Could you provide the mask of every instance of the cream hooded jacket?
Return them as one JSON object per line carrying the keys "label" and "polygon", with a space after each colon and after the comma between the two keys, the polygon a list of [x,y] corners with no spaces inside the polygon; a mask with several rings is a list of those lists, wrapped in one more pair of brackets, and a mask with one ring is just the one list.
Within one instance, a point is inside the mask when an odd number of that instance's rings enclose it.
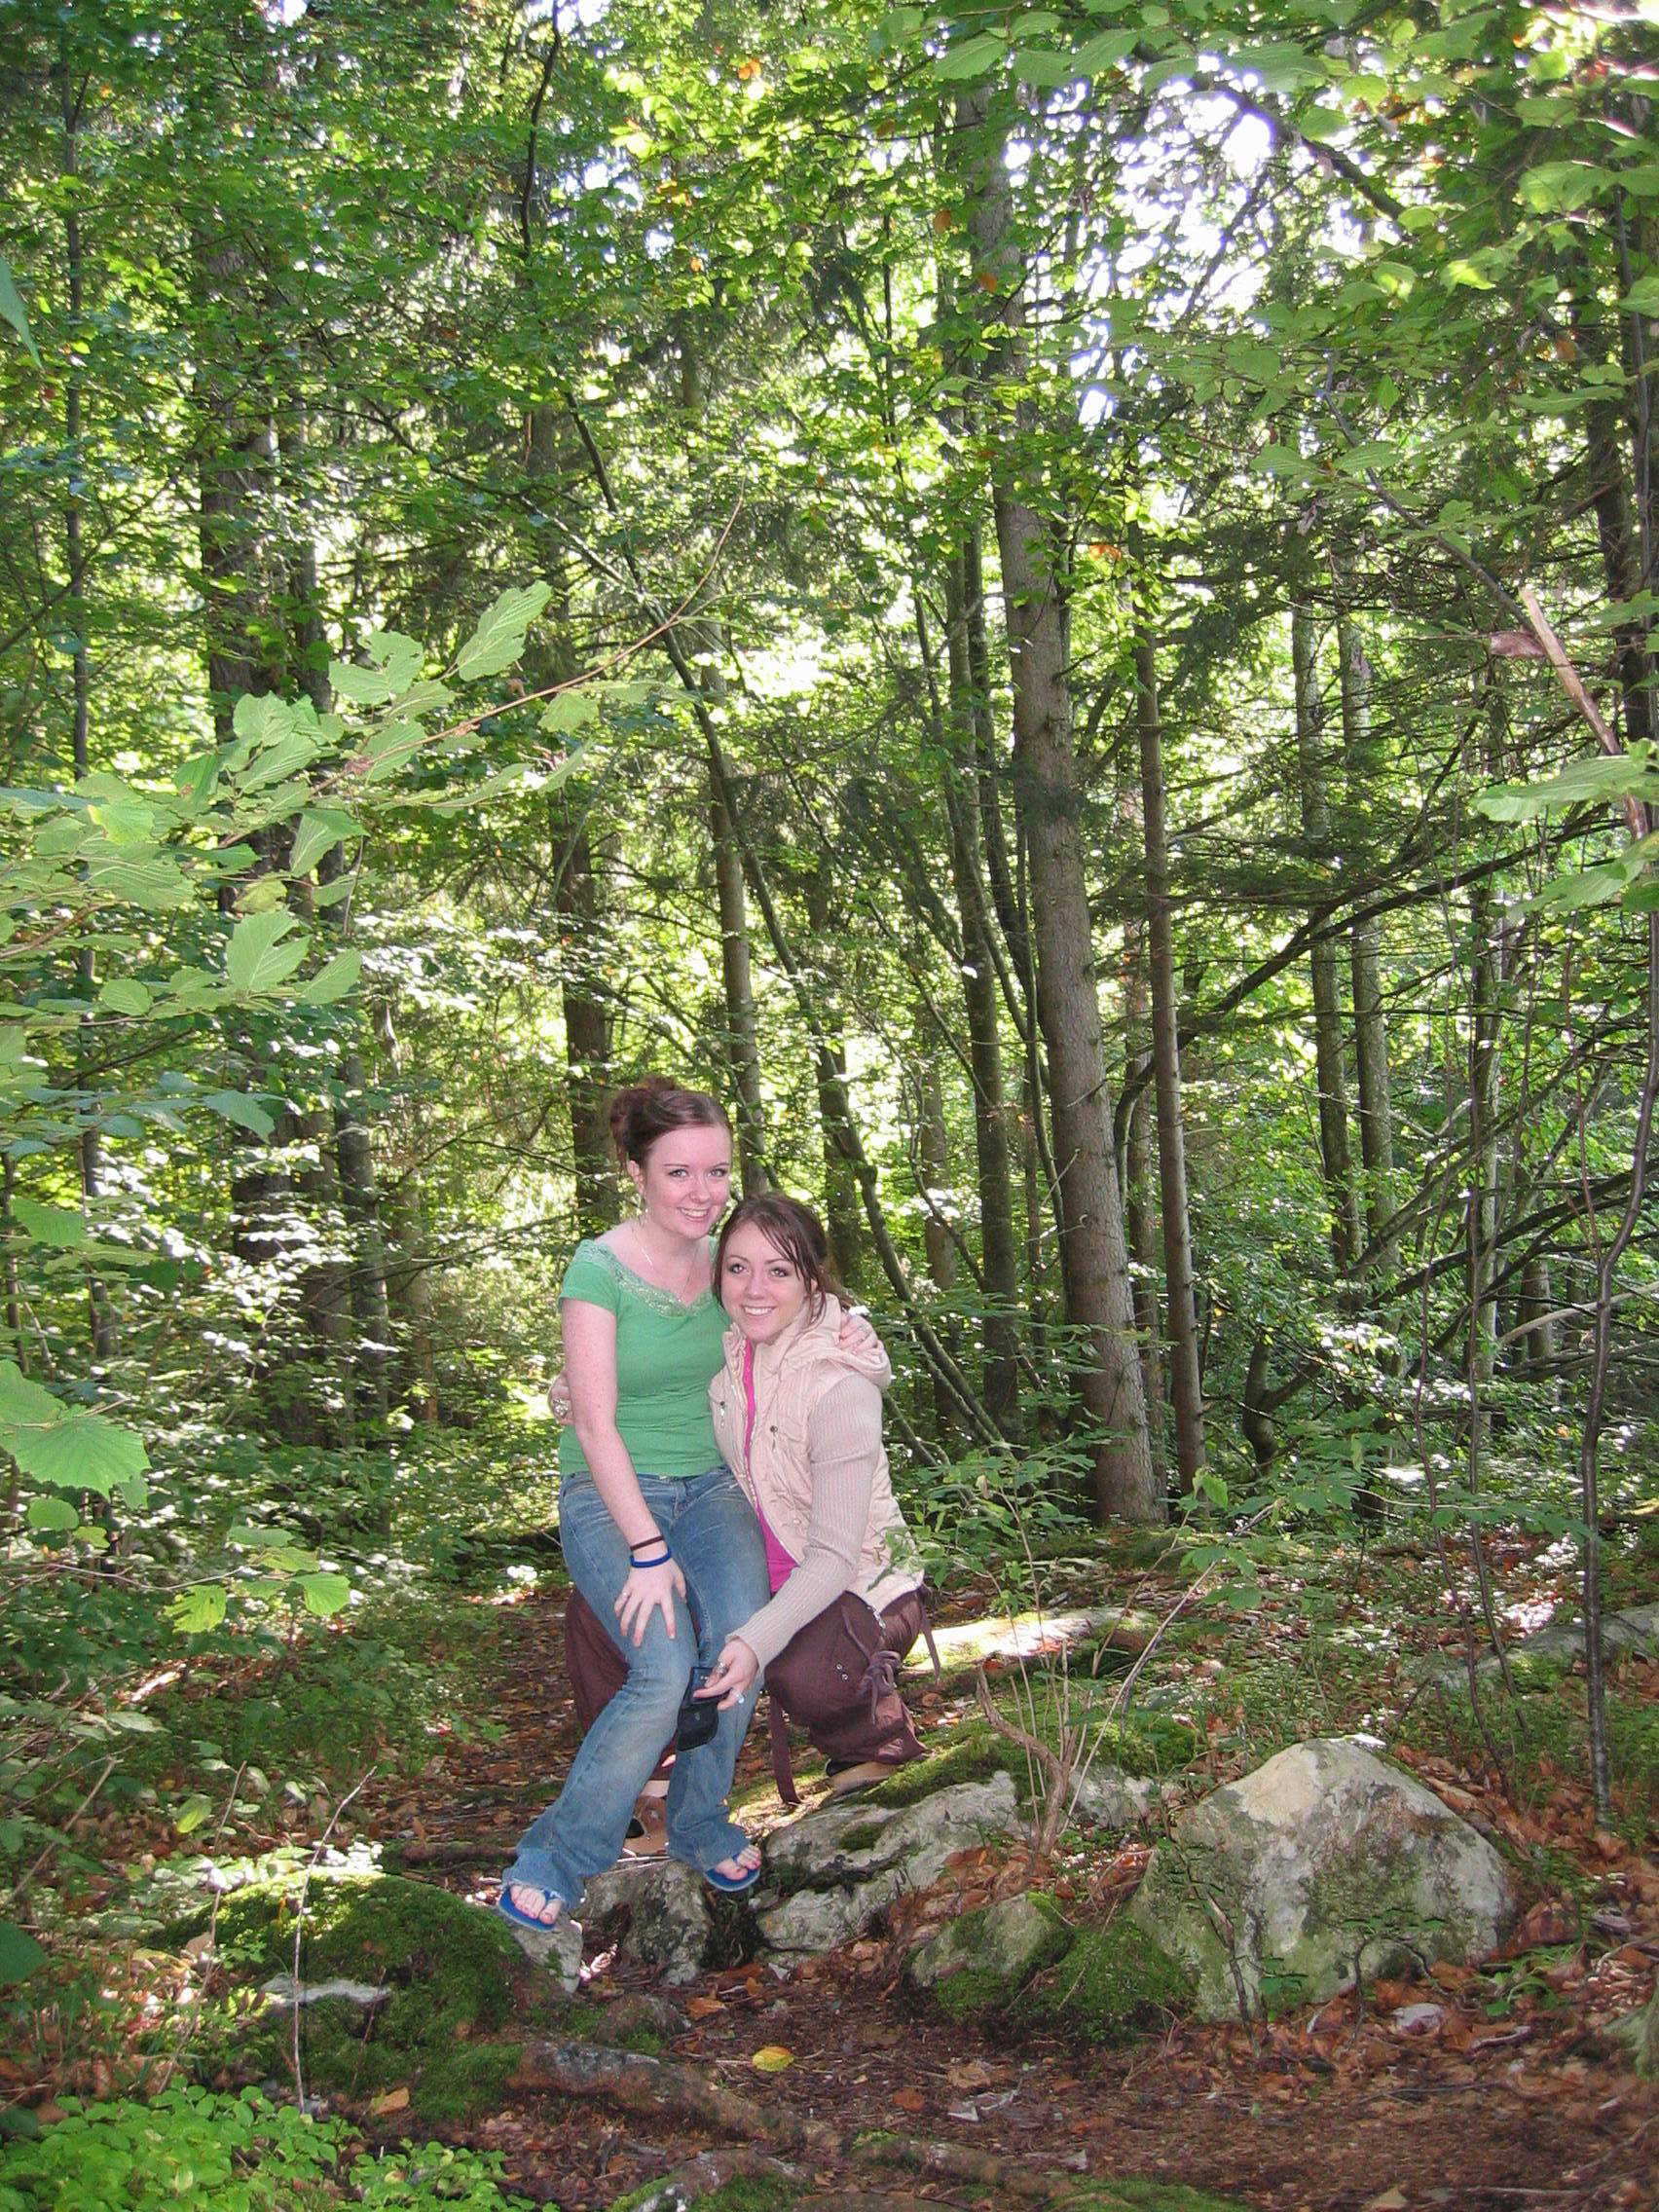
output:
{"label": "cream hooded jacket", "polygon": [[797,1567],[768,1604],[736,1631],[765,1668],[809,1621],[850,1589],[878,1613],[924,1580],[920,1560],[895,1498],[881,1438],[881,1393],[891,1379],[891,1366],[879,1343],[859,1354],[836,1344],[844,1309],[831,1297],[816,1317],[803,1314],[778,1342],[755,1347],[756,1417],[751,1447],[745,1450],[746,1409],[742,1334],[733,1327],[724,1338],[724,1363],[710,1387],[714,1425],[722,1456]]}

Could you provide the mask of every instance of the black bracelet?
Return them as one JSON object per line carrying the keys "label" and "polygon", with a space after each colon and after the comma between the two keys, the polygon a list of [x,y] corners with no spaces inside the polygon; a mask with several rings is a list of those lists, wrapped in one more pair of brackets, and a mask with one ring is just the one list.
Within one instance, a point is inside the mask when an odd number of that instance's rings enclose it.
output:
{"label": "black bracelet", "polygon": [[667,1547],[668,1539],[659,1532],[653,1532],[653,1537],[645,1539],[639,1539],[629,1544],[630,1553],[643,1549],[649,1548],[652,1544],[660,1543]]}

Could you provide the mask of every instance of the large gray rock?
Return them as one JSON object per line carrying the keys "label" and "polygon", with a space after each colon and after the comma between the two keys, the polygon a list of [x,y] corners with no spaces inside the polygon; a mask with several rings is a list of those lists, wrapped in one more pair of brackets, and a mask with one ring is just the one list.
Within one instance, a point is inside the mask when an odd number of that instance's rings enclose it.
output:
{"label": "large gray rock", "polygon": [[[1556,1621],[1508,1645],[1506,1654],[1523,1688],[1534,1671],[1564,1671],[1582,1658],[1586,1644],[1583,1619],[1574,1617]],[[1601,1644],[1606,1657],[1630,1652],[1659,1659],[1659,1603],[1603,1614]],[[1431,1680],[1451,1690],[1467,1686],[1467,1669],[1462,1657],[1449,1663],[1437,1659],[1429,1669]],[[1477,1674],[1485,1680],[1500,1674],[1498,1659],[1489,1649],[1477,1659]]]}
{"label": "large gray rock", "polygon": [[1319,1739],[1292,1747],[1238,1782],[1217,1790],[1178,1820],[1152,1859],[1130,1910],[1134,1921],[1196,1977],[1199,2012],[1216,2019],[1324,1999],[1350,1982],[1439,1961],[1472,1962],[1495,1948],[1514,1915],[1514,1899],[1507,1868],[1494,1849],[1422,1786],[1349,1739]]}
{"label": "large gray rock", "polygon": [[708,1892],[698,1872],[673,1859],[627,1861],[589,1881],[584,1894],[584,1920],[590,1936],[603,1943],[614,1942],[620,1957],[662,1970],[662,1978],[671,1985],[682,1985],[696,1979],[709,1962],[714,1930]]}
{"label": "large gray rock", "polygon": [[1110,1832],[1120,1832],[1139,1825],[1161,1799],[1160,1784],[1108,1767],[1091,1766],[1074,1786],[1073,1817],[1081,1823]]}
{"label": "large gray rock", "polygon": [[770,1948],[793,1953],[820,1953],[850,1939],[903,1893],[932,1884],[953,1853],[1019,1833],[1022,1822],[1014,1782],[1000,1772],[986,1781],[942,1789],[903,1809],[859,1804],[836,1805],[802,1820],[769,1840],[766,1887],[756,1895],[756,1923]]}
{"label": "large gray rock", "polygon": [[545,1967],[556,1974],[567,1992],[572,1992],[579,1986],[582,1964],[583,1925],[566,1915],[547,1928],[535,1931],[513,1923],[507,1923],[520,1948],[536,1965]]}
{"label": "large gray rock", "polygon": [[1049,1897],[1027,1894],[996,1901],[962,1915],[913,1953],[908,1962],[908,1975],[919,1987],[930,1988],[956,1975],[971,1973],[975,1978],[982,2002],[1007,2002],[1032,1974],[1069,1948],[1074,1931]]}

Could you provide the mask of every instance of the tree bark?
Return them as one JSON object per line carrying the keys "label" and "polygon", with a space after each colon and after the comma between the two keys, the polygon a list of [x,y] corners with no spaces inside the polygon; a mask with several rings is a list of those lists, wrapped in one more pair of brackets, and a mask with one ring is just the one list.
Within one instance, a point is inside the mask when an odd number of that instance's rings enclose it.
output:
{"label": "tree bark", "polygon": [[980,1259],[985,1291],[983,1393],[987,1409],[1008,1435],[1018,1434],[1018,1269],[995,959],[980,863],[982,830],[977,776],[976,687],[970,638],[968,567],[963,557],[950,560],[945,580],[949,725],[954,755],[943,781],[954,890],[963,941],[962,985],[968,1031],[980,1216]]}
{"label": "tree bark", "polygon": [[[1394,1174],[1388,1044],[1380,977],[1380,930],[1374,918],[1354,922],[1349,939],[1359,1124],[1370,1272],[1374,1283],[1391,1280],[1397,1262],[1397,1243],[1385,1231],[1394,1210]],[[1339,570],[1337,631],[1345,767],[1349,818],[1358,821],[1374,807],[1381,762],[1372,728],[1371,669],[1360,635],[1346,606],[1344,580]]]}
{"label": "tree bark", "polygon": [[[1336,945],[1328,936],[1320,936],[1309,948],[1309,968],[1314,1015],[1315,1065],[1320,1157],[1328,1202],[1333,1255],[1339,1277],[1348,1277],[1360,1247],[1361,1234],[1349,1154],[1348,1110]],[[1316,662],[1316,643],[1312,615],[1305,604],[1292,608],[1293,681],[1302,827],[1311,857],[1329,859],[1330,824],[1323,754],[1323,725]]]}
{"label": "tree bark", "polygon": [[[1161,1268],[1152,1155],[1152,1118],[1148,1084],[1142,1083],[1132,1093],[1124,1128],[1124,1174],[1128,1247],[1134,1267],[1131,1284],[1147,1409],[1149,1442],[1156,1476],[1162,1482],[1165,1472],[1163,1356],[1159,1284]],[[1130,913],[1124,923],[1124,1017],[1128,1048],[1124,1071],[1125,1087],[1150,1069],[1149,1014],[1142,918]]]}
{"label": "tree bark", "polygon": [[1183,1124],[1176,983],[1171,928],[1161,713],[1157,683],[1156,647],[1143,632],[1134,645],[1146,875],[1149,970],[1167,1329],[1177,1467],[1182,1493],[1191,1493],[1204,1464],[1205,1443]]}
{"label": "tree bark", "polygon": [[1095,1431],[1090,1479],[1098,1516],[1158,1524],[1166,1516],[1151,1460],[1117,1171],[1081,825],[1068,670],[1069,629],[1059,538],[1047,531],[1028,488],[1038,428],[1031,400],[1019,394],[1025,372],[1026,280],[1004,159],[1006,131],[987,125],[989,93],[959,95],[956,122],[970,175],[970,227],[979,291],[992,350],[989,365],[992,485],[1011,656],[1017,797],[1029,845],[1035,937],[1038,1014],[1048,1053],[1059,1198],[1061,1253],[1070,1320],[1085,1332],[1089,1351],[1081,1377],[1084,1407]]}

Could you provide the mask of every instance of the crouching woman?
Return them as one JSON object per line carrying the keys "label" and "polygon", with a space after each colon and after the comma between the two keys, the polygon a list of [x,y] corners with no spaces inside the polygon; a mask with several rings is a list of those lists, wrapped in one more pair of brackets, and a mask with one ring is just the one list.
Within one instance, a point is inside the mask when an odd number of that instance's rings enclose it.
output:
{"label": "crouching woman", "polygon": [[715,1284],[728,1318],[723,1364],[710,1390],[717,1442],[757,1514],[766,1548],[771,1600],[728,1635],[702,1695],[728,1707],[749,1695],[763,1671],[773,1704],[775,1766],[785,1802],[798,1802],[788,1768],[784,1714],[800,1723],[827,1759],[832,1792],[861,1788],[923,1752],[898,1685],[896,1669],[927,1628],[921,1562],[894,1496],[882,1438],[882,1387],[888,1366],[878,1342],[849,1348],[838,1340],[844,1310],[829,1274],[826,1232],[811,1209],[785,1196],[770,1194],[740,1202],[725,1224],[716,1252]]}

